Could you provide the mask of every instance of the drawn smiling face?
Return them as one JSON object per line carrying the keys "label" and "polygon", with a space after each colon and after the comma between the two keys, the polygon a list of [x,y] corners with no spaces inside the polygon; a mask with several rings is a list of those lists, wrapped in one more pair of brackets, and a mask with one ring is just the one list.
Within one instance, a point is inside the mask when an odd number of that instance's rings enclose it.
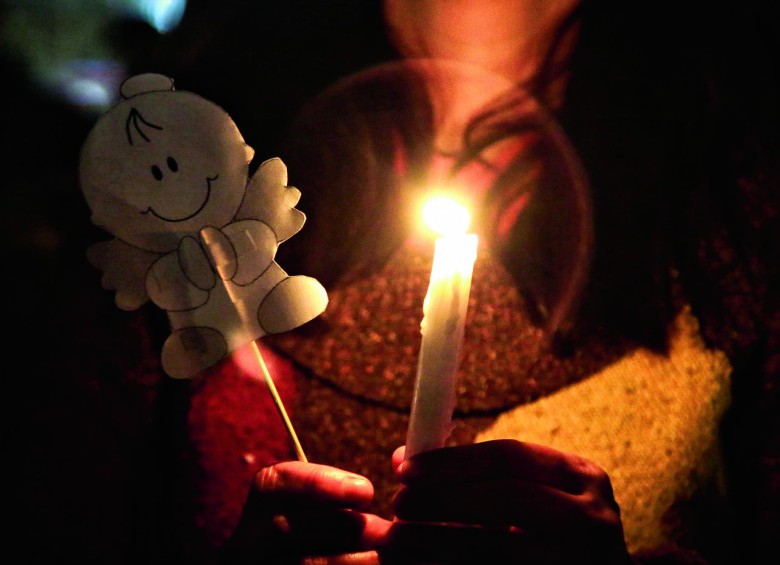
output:
{"label": "drawn smiling face", "polygon": [[[158,193],[150,198],[150,204],[141,214],[150,214],[166,222],[183,222],[195,217],[206,207],[210,200],[213,182],[220,178],[218,173],[211,177],[207,177],[200,189],[193,185],[186,194],[191,197],[201,196],[199,205],[193,210],[174,210],[166,211],[170,207],[180,208],[182,202],[175,202],[183,199],[177,199],[175,194],[171,195]],[[165,161],[168,170],[164,173],[162,168],[156,164],[150,167],[153,178],[161,183],[166,180],[169,186],[166,192],[170,191],[170,185],[175,183],[165,177],[181,177],[185,175],[178,175],[179,169],[178,162],[174,156],[168,156]],[[181,195],[183,191],[175,190],[173,192]]]}
{"label": "drawn smiling face", "polygon": [[173,251],[183,236],[196,236],[204,226],[222,227],[233,219],[243,199],[252,152],[229,116],[218,106],[192,93],[177,91],[155,91],[132,96],[116,106],[100,119],[86,141],[82,151],[81,170],[82,189],[93,213],[93,221],[120,239],[139,247],[158,252]]}

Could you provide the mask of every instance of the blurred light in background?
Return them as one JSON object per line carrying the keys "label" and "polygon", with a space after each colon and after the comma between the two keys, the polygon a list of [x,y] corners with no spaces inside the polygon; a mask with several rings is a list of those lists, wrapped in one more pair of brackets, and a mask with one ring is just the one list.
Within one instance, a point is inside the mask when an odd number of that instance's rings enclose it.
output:
{"label": "blurred light in background", "polygon": [[135,17],[145,21],[160,33],[166,33],[176,28],[179,24],[183,16],[186,6],[186,0],[109,0],[110,4],[116,7],[117,11],[121,12],[130,17]]}
{"label": "blurred light in background", "polygon": [[186,9],[187,0],[4,0],[3,16],[0,20],[0,47],[5,52],[4,56],[24,63],[35,81],[48,92],[88,112],[103,112],[116,101],[120,84],[126,76],[123,58],[109,42],[110,25],[124,19],[132,19],[144,21],[160,34],[168,33],[179,25]]}
{"label": "blurred light in background", "polygon": [[51,75],[45,78],[44,82],[49,85],[53,92],[70,103],[80,107],[87,111],[93,110],[99,114],[116,102],[119,97],[119,88],[126,75],[124,66],[117,62],[109,59],[100,60],[96,59],[65,61],[52,69]]}

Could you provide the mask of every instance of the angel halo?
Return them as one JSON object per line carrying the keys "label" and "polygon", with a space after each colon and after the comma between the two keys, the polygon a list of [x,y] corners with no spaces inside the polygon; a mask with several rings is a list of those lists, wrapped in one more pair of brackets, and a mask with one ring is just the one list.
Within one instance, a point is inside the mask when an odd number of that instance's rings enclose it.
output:
{"label": "angel halo", "polygon": [[115,238],[95,244],[87,251],[90,262],[103,272],[102,287],[113,290],[118,308],[136,310],[149,300],[168,313],[171,331],[160,354],[164,371],[173,378],[192,378],[233,351],[267,334],[284,332],[308,322],[323,312],[328,302],[327,292],[316,279],[301,275],[289,276],[274,260],[278,245],[301,230],[306,216],[296,208],[301,191],[287,185],[287,168],[278,157],[264,161],[253,176],[249,177],[249,164],[254,154],[227,113],[217,105],[193,93],[174,89],[172,78],[150,72],[128,78],[120,89],[123,99],[99,118],[82,146],[79,169],[81,189],[92,213],[92,221]]}

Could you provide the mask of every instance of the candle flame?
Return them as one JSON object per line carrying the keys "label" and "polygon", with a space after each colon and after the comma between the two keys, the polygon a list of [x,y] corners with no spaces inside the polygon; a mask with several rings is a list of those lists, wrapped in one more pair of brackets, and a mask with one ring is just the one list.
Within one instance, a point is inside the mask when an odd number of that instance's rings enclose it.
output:
{"label": "candle flame", "polygon": [[427,225],[441,235],[446,236],[460,235],[465,233],[470,223],[470,215],[466,207],[447,197],[439,196],[431,199],[426,203],[423,209],[423,217]]}

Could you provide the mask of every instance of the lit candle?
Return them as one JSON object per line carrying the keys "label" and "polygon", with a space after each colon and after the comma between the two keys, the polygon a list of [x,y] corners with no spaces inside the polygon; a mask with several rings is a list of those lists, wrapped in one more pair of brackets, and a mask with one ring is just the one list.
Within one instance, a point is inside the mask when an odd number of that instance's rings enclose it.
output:
{"label": "lit candle", "polygon": [[457,203],[443,198],[436,198],[428,203],[424,210],[425,219],[430,226],[442,235],[436,242],[430,282],[423,306],[423,317],[421,325],[422,340],[406,444],[406,457],[435,448],[443,447],[452,427],[451,421],[456,399],[456,377],[464,331],[473,267],[477,251],[477,235],[465,233],[470,220],[468,211]]}

